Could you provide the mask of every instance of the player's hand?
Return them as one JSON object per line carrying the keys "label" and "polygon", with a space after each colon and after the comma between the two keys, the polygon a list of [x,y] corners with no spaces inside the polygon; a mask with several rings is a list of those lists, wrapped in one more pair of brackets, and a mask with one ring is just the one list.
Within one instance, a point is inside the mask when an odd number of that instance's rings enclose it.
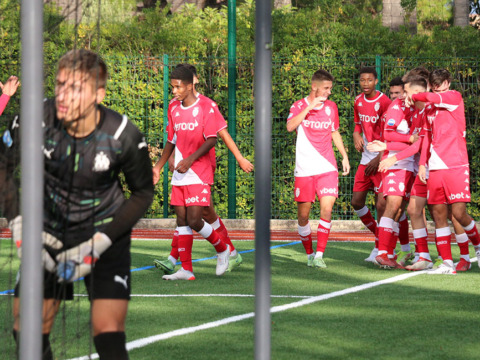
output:
{"label": "player's hand", "polygon": [[425,165],[420,165],[419,167],[418,174],[419,180],[424,184],[428,183],[427,182],[426,175],[426,169]]}
{"label": "player's hand", "polygon": [[308,107],[310,111],[311,110],[315,108],[324,103],[327,99],[326,97],[320,96],[319,97],[315,97]]}
{"label": "player's hand", "polygon": [[363,152],[364,145],[364,141],[362,136],[360,133],[356,132],[353,133],[353,138],[355,149],[359,152]]}
{"label": "player's hand", "polygon": [[373,141],[368,143],[367,145],[367,149],[372,152],[376,152],[385,151],[387,148],[387,146],[385,142],[381,142],[380,140],[375,140]]}
{"label": "player's hand", "polygon": [[379,157],[377,156],[368,163],[365,168],[364,172],[365,176],[370,176],[376,173],[378,169],[379,161]]}
{"label": "player's hand", "polygon": [[20,84],[18,77],[14,76],[10,76],[8,80],[7,80],[5,84],[0,83],[0,87],[2,90],[3,94],[10,96],[10,97],[14,95],[17,90],[17,89]]}
{"label": "player's hand", "polygon": [[173,156],[172,158],[171,156],[168,160],[168,165],[169,171],[173,173],[175,169],[174,160]]}
{"label": "player's hand", "polygon": [[411,136],[409,140],[410,143],[412,144],[416,142],[419,138],[419,134],[418,133],[411,135]]}
{"label": "player's hand", "polygon": [[397,160],[396,156],[391,156],[381,161],[379,165],[378,171],[381,172],[385,172],[397,162]]}
{"label": "player's hand", "polygon": [[406,95],[405,98],[404,103],[405,101],[405,106],[407,107],[411,107],[415,104],[414,103],[412,99],[411,96]]}
{"label": "player's hand", "polygon": [[238,162],[239,165],[242,170],[247,173],[250,173],[254,168],[253,164],[248,160],[243,157]]}
{"label": "player's hand", "polygon": [[186,159],[182,159],[177,165],[175,169],[177,172],[182,173],[186,173],[190,168],[192,165],[193,161],[190,160],[188,156]]}
{"label": "player's hand", "polygon": [[[55,237],[47,232],[43,231],[41,236],[42,236],[43,249],[42,250],[42,258],[43,266],[46,270],[50,272],[54,272],[56,267],[56,262],[50,254],[52,252],[59,251],[63,247],[63,243]],[[9,223],[9,227],[12,233],[12,238],[17,248],[17,254],[20,260],[22,257],[22,217],[23,216],[19,215]]]}
{"label": "player's hand", "polygon": [[80,278],[90,274],[95,263],[106,250],[111,246],[112,242],[110,238],[105,234],[97,231],[92,238],[82,243],[75,247],[65,251],[56,256],[56,260],[58,261],[57,274],[59,278],[59,282],[73,282]]}
{"label": "player's hand", "polygon": [[342,166],[343,170],[342,175],[345,176],[349,174],[350,170],[350,166],[348,157],[346,157],[342,159]]}
{"label": "player's hand", "polygon": [[153,174],[153,184],[155,185],[159,182],[160,178],[160,167],[156,164],[153,168],[152,170]]}

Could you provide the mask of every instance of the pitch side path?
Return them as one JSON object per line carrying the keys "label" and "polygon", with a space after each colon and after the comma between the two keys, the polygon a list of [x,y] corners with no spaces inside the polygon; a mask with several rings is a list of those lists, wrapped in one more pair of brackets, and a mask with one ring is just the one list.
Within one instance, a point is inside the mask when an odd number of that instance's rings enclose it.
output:
{"label": "pitch side path", "polygon": [[[333,229],[330,234],[329,241],[352,241],[356,242],[363,241],[374,241],[374,235],[369,231],[336,231]],[[132,233],[132,239],[150,239],[154,240],[165,239],[172,239],[174,231],[173,229],[134,229]],[[298,233],[294,231],[284,230],[271,230],[271,241],[287,241],[289,242],[298,240]],[[255,235],[254,230],[229,230],[229,233],[231,240],[255,240]],[[11,233],[8,228],[0,228],[0,238],[11,238]],[[429,242],[434,242],[434,234],[429,234],[428,239]],[[194,232],[194,239],[204,239],[199,235]],[[413,241],[412,235],[410,233],[410,240]]]}

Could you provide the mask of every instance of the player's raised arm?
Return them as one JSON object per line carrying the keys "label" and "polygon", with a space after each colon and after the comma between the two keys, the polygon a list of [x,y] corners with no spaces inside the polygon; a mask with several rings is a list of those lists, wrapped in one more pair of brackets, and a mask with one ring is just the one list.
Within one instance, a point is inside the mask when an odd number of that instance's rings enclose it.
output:
{"label": "player's raised arm", "polygon": [[287,132],[291,132],[297,129],[297,128],[302,122],[310,111],[316,107],[321,105],[327,99],[323,96],[319,96],[314,98],[307,106],[298,113],[296,108],[292,106],[287,123]]}

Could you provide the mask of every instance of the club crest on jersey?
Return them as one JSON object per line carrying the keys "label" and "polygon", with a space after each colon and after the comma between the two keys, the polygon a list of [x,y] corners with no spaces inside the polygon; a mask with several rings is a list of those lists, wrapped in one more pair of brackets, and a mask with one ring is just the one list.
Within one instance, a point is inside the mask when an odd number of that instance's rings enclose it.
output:
{"label": "club crest on jersey", "polygon": [[387,125],[390,126],[394,126],[395,124],[395,119],[390,119],[387,121]]}
{"label": "club crest on jersey", "polygon": [[97,154],[94,160],[94,164],[93,171],[96,172],[100,172],[108,170],[110,166],[110,161],[107,155],[102,151],[101,152]]}
{"label": "club crest on jersey", "polygon": [[376,111],[377,113],[380,108],[380,103],[378,102],[376,102],[374,106],[375,111]]}
{"label": "club crest on jersey", "polygon": [[331,114],[331,109],[328,105],[325,109],[325,114],[326,112],[327,116],[330,116]]}
{"label": "club crest on jersey", "polygon": [[6,130],[3,135],[3,141],[5,145],[9,148],[13,145],[13,140],[11,136],[11,134],[9,130]]}
{"label": "club crest on jersey", "polygon": [[196,117],[197,116],[199,112],[199,108],[197,107],[195,107],[192,112],[193,117]]}
{"label": "club crest on jersey", "polygon": [[405,184],[402,182],[400,182],[398,188],[399,186],[399,190],[403,192],[405,189]]}

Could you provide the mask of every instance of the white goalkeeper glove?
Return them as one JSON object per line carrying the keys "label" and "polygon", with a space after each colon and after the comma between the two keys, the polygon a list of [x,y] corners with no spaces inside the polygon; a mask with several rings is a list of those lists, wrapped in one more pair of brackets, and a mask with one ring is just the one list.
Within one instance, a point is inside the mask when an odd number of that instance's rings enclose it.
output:
{"label": "white goalkeeper glove", "polygon": [[65,251],[56,256],[56,260],[58,261],[57,274],[59,278],[59,282],[73,282],[80,278],[90,274],[95,263],[106,250],[111,246],[112,242],[108,236],[98,231],[92,238],[82,243],[75,247]]}
{"label": "white goalkeeper glove", "polygon": [[[49,249],[57,251],[63,247],[63,243],[55,237],[47,232],[43,231],[42,234],[42,244],[43,242],[42,257],[43,265],[46,270],[50,272],[55,272],[56,268],[56,262],[52,257],[47,250]],[[12,238],[17,248],[17,254],[20,260],[22,256],[22,217],[23,216],[19,215],[9,223],[9,227],[12,233]]]}

